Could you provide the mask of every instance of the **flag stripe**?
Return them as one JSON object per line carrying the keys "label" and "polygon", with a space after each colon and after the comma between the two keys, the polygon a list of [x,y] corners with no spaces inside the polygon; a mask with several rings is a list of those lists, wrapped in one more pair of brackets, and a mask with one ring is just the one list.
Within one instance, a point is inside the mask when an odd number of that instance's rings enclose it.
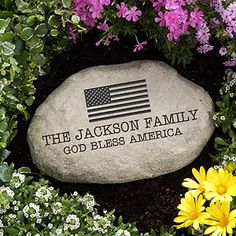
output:
{"label": "flag stripe", "polygon": [[88,113],[93,112],[110,109],[122,107],[131,105],[135,105],[144,103],[148,103],[149,101],[149,99],[147,99],[145,100],[136,101],[132,102],[124,103],[116,105],[108,106],[104,106],[96,108],[86,110],[88,111]]}
{"label": "flag stripe", "polygon": [[146,88],[145,90],[134,91],[126,93],[116,94],[114,95],[110,95],[111,99],[112,102],[112,98],[120,97],[132,95],[142,93],[147,93],[148,92]]}
{"label": "flag stripe", "polygon": [[146,95],[142,95],[130,97],[120,99],[112,100],[111,103],[115,103],[119,102],[124,101],[134,100],[144,98],[148,98],[148,94],[144,94]]}
{"label": "flag stripe", "polygon": [[151,109],[146,110],[138,111],[137,111],[129,113],[119,114],[107,117],[102,117],[88,120],[91,122],[102,121],[102,120],[111,119],[122,117],[127,116],[135,115],[144,113],[151,112]]}
{"label": "flag stripe", "polygon": [[115,84],[107,86],[107,87],[112,88],[123,86],[135,84],[147,82],[144,80],[138,80],[136,81],[125,82],[123,83]]}
{"label": "flag stripe", "polygon": [[144,85],[133,86],[125,87],[117,89],[111,89],[109,88],[110,93],[112,94],[113,93],[120,92],[128,90],[133,90],[141,88],[146,88],[147,87],[146,84],[142,84]]}
{"label": "flag stripe", "polygon": [[144,105],[132,107],[129,107],[121,109],[113,110],[99,113],[89,114],[88,117],[93,117],[97,116],[106,115],[117,113],[123,112],[131,110],[137,110],[145,108],[150,108],[150,107],[149,103],[148,105]]}

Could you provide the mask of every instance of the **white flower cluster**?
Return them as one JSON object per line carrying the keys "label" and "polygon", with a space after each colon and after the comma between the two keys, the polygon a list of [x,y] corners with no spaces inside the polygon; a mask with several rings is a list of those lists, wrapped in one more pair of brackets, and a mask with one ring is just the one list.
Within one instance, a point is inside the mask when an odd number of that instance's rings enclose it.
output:
{"label": "white flower cluster", "polygon": [[41,221],[40,220],[40,206],[33,203],[29,203],[31,204],[25,206],[23,209],[23,213],[26,218],[33,218],[31,219],[37,218],[37,222]]}
{"label": "white flower cluster", "polygon": [[115,236],[131,236],[130,232],[126,230],[119,229],[115,234]]}
{"label": "white flower cluster", "polygon": [[224,166],[228,165],[228,163],[232,161],[232,162],[236,163],[236,157],[234,156],[232,156],[224,155],[222,165]]}
{"label": "white flower cluster", "polygon": [[236,84],[236,72],[234,72],[231,70],[227,70],[224,78],[224,84],[223,88],[219,91],[222,96],[225,92],[225,94],[229,92],[230,92],[230,97],[234,97],[234,92],[231,92],[231,90]]}
{"label": "white flower cluster", "polygon": [[0,206],[0,214],[2,214],[6,212],[10,207],[10,204],[13,199],[15,194],[14,191],[11,190],[10,187],[1,186],[0,189],[0,199],[1,197]]}
{"label": "white flower cluster", "polygon": [[53,203],[51,209],[52,207],[52,211],[54,215],[57,215],[61,213],[62,211],[62,203],[58,202],[54,202],[56,203]]}
{"label": "white flower cluster", "polygon": [[10,180],[10,185],[14,187],[14,188],[18,188],[22,185],[20,184],[23,184],[25,180],[25,175],[18,173],[15,171],[14,172],[12,175],[11,182]]}
{"label": "white flower cluster", "polygon": [[94,232],[98,232],[104,234],[106,234],[108,230],[109,227],[111,227],[111,222],[105,215],[104,217],[97,214],[96,213],[93,217],[92,226],[88,228],[90,231]]}
{"label": "white flower cluster", "polygon": [[88,210],[92,209],[95,205],[96,203],[93,195],[87,194],[81,199],[81,202],[86,208]]}
{"label": "white flower cluster", "polygon": [[66,219],[64,226],[64,230],[68,230],[69,229],[74,230],[79,228],[80,226],[80,222],[78,217],[74,214],[69,214]]}
{"label": "white flower cluster", "polygon": [[43,199],[41,200],[48,202],[51,198],[52,200],[52,194],[49,188],[48,188],[44,186],[40,187],[35,193],[36,200],[37,199]]}

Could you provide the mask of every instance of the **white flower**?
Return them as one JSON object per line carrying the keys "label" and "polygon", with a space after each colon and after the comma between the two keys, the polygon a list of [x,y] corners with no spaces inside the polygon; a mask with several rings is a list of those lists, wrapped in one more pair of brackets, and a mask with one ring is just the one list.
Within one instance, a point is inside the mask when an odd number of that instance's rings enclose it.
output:
{"label": "white flower", "polygon": [[0,231],[0,236],[4,236],[4,232]]}
{"label": "white flower", "polygon": [[38,218],[40,217],[39,210],[40,212],[40,208],[39,205],[33,204],[35,203],[30,203],[30,204],[25,206],[23,209],[23,213],[26,218]]}
{"label": "white flower", "polygon": [[56,230],[56,234],[58,235],[62,234],[62,230],[63,229],[59,228],[57,229]]}
{"label": "white flower", "polygon": [[124,232],[124,236],[131,236],[130,232],[126,230]]}
{"label": "white flower", "polygon": [[53,214],[57,215],[58,214],[62,211],[62,204],[59,202],[55,202],[54,204],[53,202],[52,208]]}
{"label": "white flower", "polygon": [[131,236],[130,232],[126,230],[119,229],[115,234],[115,236]]}
{"label": "white flower", "polygon": [[121,229],[119,229],[115,234],[115,236],[121,236],[123,234],[123,230]]}
{"label": "white flower", "polygon": [[219,91],[220,95],[223,95],[223,90],[221,88]]}
{"label": "white flower", "polygon": [[214,121],[217,120],[217,115],[213,115],[213,117],[212,117]]}
{"label": "white flower", "polygon": [[14,186],[16,188],[20,187],[22,183],[24,183],[26,176],[22,174],[15,172],[12,174],[12,180],[11,178],[10,184]]}
{"label": "white flower", "polygon": [[233,127],[236,128],[236,121],[233,122]]}
{"label": "white flower", "polygon": [[43,186],[37,190],[35,194],[36,197],[43,200],[47,202],[48,200],[52,199],[52,195],[49,189]]}
{"label": "white flower", "polygon": [[1,186],[0,188],[0,192],[2,193],[6,192],[4,193],[8,193],[6,194],[11,197],[12,198],[13,198],[15,194],[14,191],[13,191],[8,187]]}
{"label": "white flower", "polygon": [[0,228],[4,228],[2,227],[4,226],[1,219],[0,221]]}
{"label": "white flower", "polygon": [[69,214],[66,219],[66,223],[64,227],[65,231],[68,227],[69,228],[72,230],[78,229],[80,226],[80,222],[78,217],[74,214]]}
{"label": "white flower", "polygon": [[230,97],[234,97],[234,93],[230,93],[229,95]]}
{"label": "white flower", "polygon": [[221,116],[220,118],[223,122],[225,120],[225,116]]}
{"label": "white flower", "polygon": [[49,223],[48,226],[49,229],[52,229],[53,228],[53,224],[51,223]]}
{"label": "white flower", "polygon": [[85,205],[86,209],[88,209],[88,210],[94,207],[96,203],[95,202],[94,196],[89,194],[86,194],[81,200],[82,204]]}
{"label": "white flower", "polygon": [[73,196],[77,196],[78,194],[78,192],[76,191],[74,191]]}
{"label": "white flower", "polygon": [[26,236],[30,236],[33,235],[29,232],[27,232]]}

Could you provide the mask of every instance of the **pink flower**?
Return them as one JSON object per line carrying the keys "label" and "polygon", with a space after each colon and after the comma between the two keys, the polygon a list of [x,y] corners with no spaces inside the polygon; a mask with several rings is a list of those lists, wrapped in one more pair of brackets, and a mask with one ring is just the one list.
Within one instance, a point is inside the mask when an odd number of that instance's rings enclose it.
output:
{"label": "pink flower", "polygon": [[210,35],[209,30],[209,28],[205,25],[204,25],[197,31],[196,38],[200,43],[200,44],[204,44],[208,43]]}
{"label": "pink flower", "polygon": [[205,54],[210,51],[213,50],[214,47],[212,45],[206,44],[204,45],[202,45],[197,48],[197,51],[202,54]]}
{"label": "pink flower", "polygon": [[121,2],[120,6],[119,4],[116,4],[116,9],[117,7],[118,11],[116,14],[117,17],[121,18],[125,18],[126,14],[126,13],[128,10],[128,9],[125,4],[124,2]]}
{"label": "pink flower", "polygon": [[231,56],[231,58],[223,63],[226,67],[232,67],[236,66],[236,57],[235,56]]}
{"label": "pink flower", "polygon": [[100,24],[96,27],[101,30],[106,31],[110,28],[109,27],[107,23],[98,23]]}
{"label": "pink flower", "polygon": [[133,6],[131,9],[126,12],[126,20],[129,21],[132,19],[133,23],[134,22],[138,21],[139,18],[142,14],[143,13],[139,10],[138,10],[136,6]]}
{"label": "pink flower", "polygon": [[95,3],[89,8],[89,10],[92,14],[92,16],[94,19],[98,19],[102,17],[102,14],[104,10],[103,6],[101,5],[99,1],[98,1]]}
{"label": "pink flower", "polygon": [[203,17],[204,15],[202,11],[199,11],[199,7],[197,6],[195,6],[194,11],[193,10],[190,14],[190,19],[189,21],[191,26],[194,28],[198,27],[204,20]]}
{"label": "pink flower", "polygon": [[137,44],[135,46],[133,52],[136,52],[141,50],[145,47],[143,46],[147,44],[147,41],[144,41],[140,43],[137,38],[136,40]]}
{"label": "pink flower", "polygon": [[165,16],[161,11],[159,12],[158,13],[158,14],[160,18],[156,17],[155,20],[156,23],[161,22],[159,23],[161,27],[165,26],[165,22],[166,24],[165,20]]}
{"label": "pink flower", "polygon": [[219,51],[219,53],[222,57],[223,56],[227,54],[227,49],[225,47],[221,47]]}

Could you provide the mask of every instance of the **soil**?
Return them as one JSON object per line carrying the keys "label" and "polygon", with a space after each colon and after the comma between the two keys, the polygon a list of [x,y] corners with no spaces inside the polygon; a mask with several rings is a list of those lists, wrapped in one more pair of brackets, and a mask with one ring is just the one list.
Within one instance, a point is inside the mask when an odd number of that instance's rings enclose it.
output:
{"label": "soil", "polygon": [[[208,167],[212,165],[212,161],[208,153],[214,153],[213,143],[216,136],[220,135],[220,131],[216,130],[198,158],[193,163],[182,169],[176,172],[151,179],[122,184],[110,184],[106,185],[94,184],[71,184],[60,182],[47,176],[43,176],[50,181],[52,186],[60,189],[61,194],[77,191],[81,194],[88,192],[94,195],[100,210],[104,209],[111,210],[115,209],[115,214],[118,218],[121,214],[125,222],[137,222],[137,226],[140,231],[150,231],[151,228],[155,229],[159,229],[161,225],[169,227],[173,224],[173,220],[177,213],[177,206],[181,197],[186,190],[180,185],[184,178],[193,176],[191,172],[192,167],[198,168],[202,165]],[[55,57],[51,65],[51,72],[46,76],[38,79],[35,83],[37,90],[35,103],[30,109],[31,118],[36,109],[54,89],[60,85],[67,77],[83,69],[91,66],[123,63],[135,60],[147,59],[164,61],[169,64],[171,63],[149,42],[145,49],[137,53],[133,53],[134,40],[126,38],[107,47],[104,46],[96,47],[95,43],[98,38],[97,34],[93,32],[83,36],[82,41],[73,46],[70,50]],[[185,67],[179,66],[175,66],[178,72],[186,78],[193,81],[201,86],[208,91],[215,102],[219,97],[218,93],[225,69],[218,55],[212,53],[207,55],[194,55],[194,59],[191,64]],[[27,144],[26,135],[29,123],[20,119],[18,133],[9,147],[12,153],[8,161],[15,163],[16,168],[23,166],[27,166],[31,168],[34,173],[40,173],[31,160],[29,149]]]}

